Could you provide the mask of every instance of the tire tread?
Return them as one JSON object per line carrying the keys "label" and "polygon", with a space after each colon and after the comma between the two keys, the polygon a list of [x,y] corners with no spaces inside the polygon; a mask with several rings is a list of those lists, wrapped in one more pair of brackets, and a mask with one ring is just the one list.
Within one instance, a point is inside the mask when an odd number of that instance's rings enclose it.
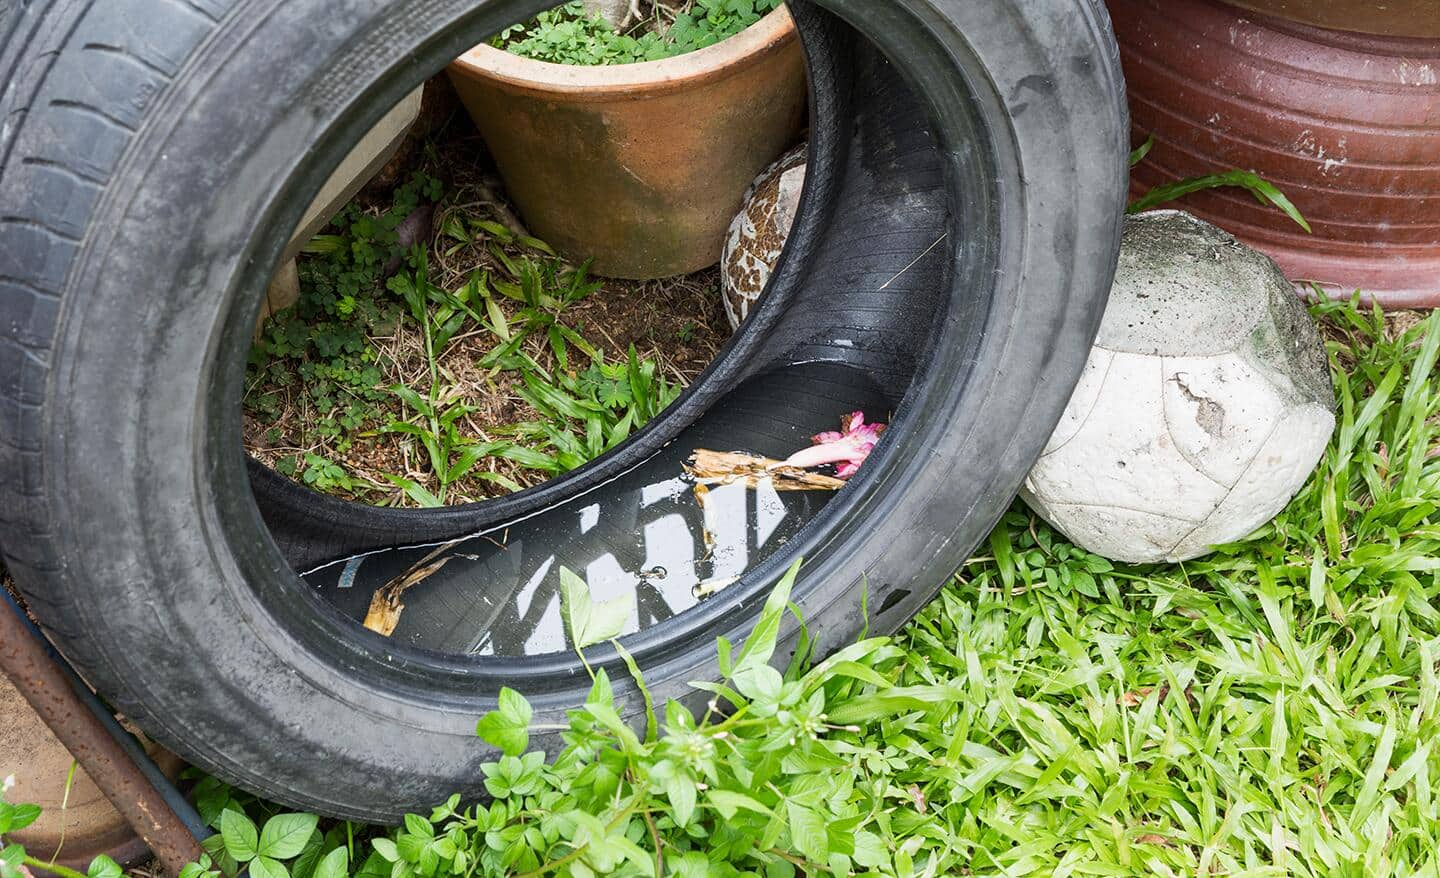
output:
{"label": "tire tread", "polygon": [[[138,126],[95,105],[102,97],[93,83],[133,82],[138,66],[149,79],[167,87],[179,74],[115,43],[114,21],[145,21],[147,46],[162,48],[167,57],[187,58],[221,19],[198,3],[173,0],[169,4],[209,23],[207,28],[165,26],[153,3],[142,0],[22,0],[0,12],[0,116],[9,123],[0,137],[0,555],[42,627],[83,675],[92,679],[108,679],[91,634],[77,624],[76,597],[58,584],[67,569],[46,483],[43,437],[47,413],[44,389],[51,377],[49,355],[59,323],[67,275],[81,247],[92,210],[110,182]],[[146,717],[144,707],[124,690],[107,692],[117,706],[130,716]],[[104,126],[106,137],[76,136],[65,117],[84,117],[88,127]],[[70,73],[82,66],[86,75]]]}

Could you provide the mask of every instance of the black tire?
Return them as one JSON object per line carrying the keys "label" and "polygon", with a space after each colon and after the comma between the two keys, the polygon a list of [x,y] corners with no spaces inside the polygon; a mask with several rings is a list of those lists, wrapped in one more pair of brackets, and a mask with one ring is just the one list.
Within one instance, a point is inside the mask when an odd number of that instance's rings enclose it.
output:
{"label": "black tire", "polygon": [[[501,686],[522,681],[541,723],[554,722],[588,689],[576,664],[479,661],[413,650],[367,635],[303,587],[290,565],[365,547],[443,538],[471,531],[488,510],[400,518],[320,501],[256,474],[268,532],[238,443],[241,366],[268,269],[328,168],[385,108],[482,36],[546,4],[541,0],[53,0],[0,22],[25,32],[0,45],[0,70],[12,74],[0,101],[0,540],[12,573],[52,635],[90,681],[157,739],[218,775],[282,802],[338,816],[385,821],[454,793],[480,794],[479,763],[493,756],[473,732]],[[716,366],[663,421],[614,458],[549,490],[573,491],[664,444],[761,371],[816,360],[862,367],[898,405],[887,437],[860,475],[789,548],[680,624],[638,638],[632,648],[658,698],[686,696],[688,681],[715,676],[713,637],[742,638],[778,569],[799,553],[808,559],[794,592],[823,653],[855,637],[862,591],[869,587],[872,631],[894,630],[929,600],[1004,511],[1059,418],[1091,345],[1114,269],[1124,204],[1127,119],[1117,56],[1103,8],[1094,0],[827,0],[795,8],[812,66],[816,125],[810,177],[797,230],[765,301]],[[554,501],[542,491],[504,507],[506,516]]]}

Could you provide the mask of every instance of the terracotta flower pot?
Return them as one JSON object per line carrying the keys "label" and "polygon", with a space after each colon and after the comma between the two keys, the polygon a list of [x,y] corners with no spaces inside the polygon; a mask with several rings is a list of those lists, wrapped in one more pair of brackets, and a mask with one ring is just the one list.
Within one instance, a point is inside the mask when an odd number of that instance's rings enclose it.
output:
{"label": "terracotta flower pot", "polygon": [[802,50],[789,14],[782,7],[737,36],[705,49],[661,61],[602,67],[567,66],[530,60],[481,44],[450,65],[449,73],[463,102],[484,136],[510,194],[533,233],[575,260],[593,258],[596,274],[629,278],[664,277],[702,269],[719,261],[727,228],[755,176],[798,139],[808,103]]}
{"label": "terracotta flower pot", "polygon": [[[1225,228],[1275,258],[1295,282],[1314,282],[1342,297],[1358,289],[1389,307],[1440,306],[1440,40],[1376,36],[1332,31],[1244,12],[1211,0],[1109,0],[1130,92],[1135,143],[1154,133],[1156,149],[1133,173],[1132,187],[1137,194],[1164,182],[1238,167],[1256,171],[1284,191],[1314,226],[1309,236],[1280,212],[1260,204],[1242,190],[1213,190],[1187,197],[1176,205]],[[1401,0],[1394,5],[1410,9],[1433,5],[1433,0]],[[1339,9],[1338,0],[1315,8]]]}

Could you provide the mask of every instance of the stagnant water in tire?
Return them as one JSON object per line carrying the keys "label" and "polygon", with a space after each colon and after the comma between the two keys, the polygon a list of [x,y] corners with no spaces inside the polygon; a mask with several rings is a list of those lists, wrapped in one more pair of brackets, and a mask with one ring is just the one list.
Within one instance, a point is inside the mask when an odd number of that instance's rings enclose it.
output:
{"label": "stagnant water in tire", "polygon": [[741,483],[712,488],[702,509],[682,465],[699,447],[783,458],[808,444],[813,434],[836,429],[840,416],[859,409],[872,419],[887,420],[895,401],[858,370],[836,365],[810,364],[770,372],[737,389],[667,447],[617,480],[523,519],[500,525],[457,543],[408,547],[338,560],[304,574],[304,579],[350,618],[363,621],[375,592],[409,571],[445,563],[403,594],[404,610],[392,637],[407,646],[450,654],[511,657],[557,653],[570,650],[561,611],[559,569],[566,566],[586,580],[594,601],[607,601],[633,591],[636,609],[624,633],[629,634],[663,623],[707,600],[715,599],[752,568],[778,552],[837,495],[826,491],[782,492],[763,482],[754,490]]}

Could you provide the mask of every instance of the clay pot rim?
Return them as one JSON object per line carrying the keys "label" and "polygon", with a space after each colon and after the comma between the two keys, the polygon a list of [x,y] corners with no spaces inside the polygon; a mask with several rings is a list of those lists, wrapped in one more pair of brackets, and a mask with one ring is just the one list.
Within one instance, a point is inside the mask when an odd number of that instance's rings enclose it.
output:
{"label": "clay pot rim", "polygon": [[481,43],[451,63],[452,70],[463,75],[502,82],[517,89],[542,94],[561,94],[572,100],[607,101],[617,97],[656,96],[680,91],[725,78],[751,61],[786,48],[799,38],[788,10],[782,5],[742,32],[716,44],[672,58],[621,65],[589,66],[559,64],[527,58]]}

